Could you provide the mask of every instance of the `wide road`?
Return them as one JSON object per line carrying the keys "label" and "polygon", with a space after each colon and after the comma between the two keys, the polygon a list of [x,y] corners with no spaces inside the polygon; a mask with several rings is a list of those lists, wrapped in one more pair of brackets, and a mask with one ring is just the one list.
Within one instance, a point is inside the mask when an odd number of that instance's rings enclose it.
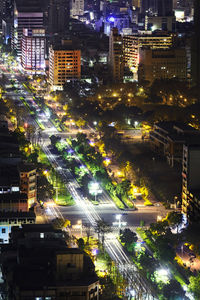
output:
{"label": "wide road", "polygon": [[[54,155],[49,146],[49,138],[53,133],[62,136],[53,125],[44,111],[41,111],[41,121],[46,130],[41,133],[41,145],[44,151],[53,165],[61,175],[65,183],[67,188],[72,195],[77,205],[73,208],[65,208],[55,207],[49,208],[47,213],[53,216],[60,216],[66,218],[70,218],[74,220],[83,219],[83,222],[89,222],[94,230],[97,221],[103,219],[111,223],[115,220],[115,215],[122,212],[118,209],[117,209],[108,195],[104,192],[102,196],[103,200],[99,206],[95,206],[81,195],[78,184],[75,179],[69,171],[63,167],[62,161],[58,155]],[[117,262],[120,270],[128,280],[130,289],[134,289],[138,298],[136,299],[156,299],[154,293],[148,283],[139,273],[136,268],[119,243],[114,233],[110,233],[105,238],[105,244],[106,248],[113,260]],[[140,220],[144,220],[148,224],[156,220],[158,214],[160,214],[159,209],[150,210],[144,209],[144,211],[123,211],[123,221],[127,221],[127,227],[130,227],[139,225]],[[6,93],[14,100],[19,100],[23,96],[28,106],[32,109],[41,110],[37,105],[33,99],[33,95],[27,92],[22,85],[23,77],[17,73],[13,76],[4,68],[3,72],[4,72],[9,80],[13,77],[19,82],[19,93],[15,94],[11,92]],[[34,122],[37,129],[40,129],[34,118],[31,122]],[[31,120],[29,115],[27,118]]]}

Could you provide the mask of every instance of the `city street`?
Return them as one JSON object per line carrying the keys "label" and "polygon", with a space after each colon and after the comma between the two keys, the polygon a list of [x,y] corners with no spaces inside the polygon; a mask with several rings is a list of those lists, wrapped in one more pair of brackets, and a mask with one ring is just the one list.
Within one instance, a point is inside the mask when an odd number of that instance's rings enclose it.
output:
{"label": "city street", "polygon": [[[140,224],[140,221],[144,221],[146,226],[158,219],[156,218],[164,213],[163,209],[159,207],[142,207],[135,211],[120,211],[114,204],[112,200],[104,190],[100,197],[101,198],[99,206],[95,206],[82,196],[78,188],[79,186],[72,174],[67,169],[63,169],[62,160],[58,155],[54,155],[51,151],[49,138],[53,133],[63,138],[64,138],[70,134],[70,132],[64,133],[59,133],[43,110],[40,121],[45,129],[41,134],[41,146],[50,161],[62,177],[68,190],[73,197],[76,203],[75,207],[48,207],[45,212],[46,216],[51,218],[60,217],[71,220],[74,225],[81,219],[83,224],[87,224],[89,222],[94,229],[96,221],[103,219],[111,225],[116,221],[116,214],[122,214],[122,221],[127,223],[126,227],[134,228]],[[130,288],[134,289],[139,298],[137,299],[150,299],[154,296],[149,285],[139,273],[134,265],[126,254],[116,237],[118,230],[117,226],[114,226],[114,231],[105,237],[105,246],[112,259],[116,261],[120,270],[129,281]],[[22,84],[23,80],[21,76],[16,74],[15,77],[19,84],[20,91],[16,94],[12,92],[7,92],[7,95],[13,99],[12,101],[19,100],[22,96],[30,110],[39,109],[41,110],[33,99],[33,95],[27,92]],[[35,119],[32,119],[32,122],[39,131],[39,126]],[[6,72],[6,75],[9,80],[13,79],[13,75]],[[31,120],[30,116],[26,116],[25,119]],[[5,75],[5,70],[2,69]]]}

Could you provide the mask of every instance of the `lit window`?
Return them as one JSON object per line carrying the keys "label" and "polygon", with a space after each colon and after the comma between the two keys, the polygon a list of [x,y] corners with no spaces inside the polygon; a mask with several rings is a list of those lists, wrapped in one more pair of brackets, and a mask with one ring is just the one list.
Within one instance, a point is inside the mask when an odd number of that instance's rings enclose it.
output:
{"label": "lit window", "polygon": [[[40,238],[44,238],[44,233],[40,233]],[[39,298],[38,297],[38,299],[39,299]]]}

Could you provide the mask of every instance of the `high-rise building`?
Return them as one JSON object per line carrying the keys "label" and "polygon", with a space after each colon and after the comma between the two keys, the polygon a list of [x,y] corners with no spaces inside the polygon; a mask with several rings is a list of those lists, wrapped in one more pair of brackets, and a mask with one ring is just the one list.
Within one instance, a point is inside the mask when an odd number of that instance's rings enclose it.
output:
{"label": "high-rise building", "polygon": [[200,153],[200,146],[199,137],[188,140],[183,147],[183,153],[182,176],[182,209],[183,213],[187,216],[190,222],[199,222],[200,218],[200,179],[200,159],[199,161]]}
{"label": "high-rise building", "polygon": [[140,48],[161,49],[168,49],[172,47],[173,41],[173,36],[171,35],[166,35],[152,34],[150,35],[144,34],[140,35],[124,35],[123,38],[123,50],[124,60],[125,66],[129,67],[129,68],[133,73],[136,80],[139,63],[139,50]]}
{"label": "high-rise building", "polygon": [[36,29],[43,28],[43,13],[40,6],[40,1],[38,0],[15,0],[14,5],[14,20],[12,38],[12,48],[17,51],[17,55],[21,57],[22,47],[22,40],[23,30],[24,28],[31,29],[38,28]]}
{"label": "high-rise building", "polygon": [[70,4],[69,0],[50,0],[49,9],[49,14],[48,18],[49,22],[48,26],[50,35],[56,33],[61,34],[67,31],[69,26],[70,8]]}
{"label": "high-rise building", "polygon": [[73,81],[81,78],[81,51],[78,49],[74,48],[72,42],[67,40],[63,40],[61,45],[51,45],[49,52],[49,80],[51,87],[55,90],[61,90],[63,89],[63,85],[68,81]]}
{"label": "high-rise building", "polygon": [[39,28],[41,29],[23,29],[22,46],[22,66],[25,71],[30,72],[44,72],[45,70],[45,29]]}
{"label": "high-rise building", "polygon": [[4,43],[8,44],[8,41],[10,45],[10,42],[12,29],[13,17],[13,1],[11,0],[0,0],[0,27],[2,27],[2,37],[4,41]]}
{"label": "high-rise building", "polygon": [[71,17],[80,16],[84,14],[84,0],[72,0],[71,5],[71,11],[70,13]]}
{"label": "high-rise building", "polygon": [[187,66],[186,51],[184,48],[176,49],[170,49],[164,50],[160,49],[156,50],[150,49],[146,49],[142,48],[140,51],[140,62],[138,74],[139,76],[139,80],[145,80],[151,83],[156,79],[169,79],[176,78],[183,81],[187,81]]}
{"label": "high-rise building", "polygon": [[200,94],[200,1],[198,0],[194,0],[194,25],[195,30],[192,41],[191,53],[192,63],[192,82],[197,88],[198,86],[199,96]]}
{"label": "high-rise building", "polygon": [[1,18],[0,20],[7,18],[5,17],[11,16],[13,7],[13,1],[11,0],[0,0],[0,18]]}
{"label": "high-rise building", "polygon": [[118,34],[118,30],[117,28],[113,28],[111,31],[109,39],[109,63],[111,67],[112,73],[112,78],[114,82],[119,82],[123,81],[124,66],[123,53],[123,41],[122,36]]}

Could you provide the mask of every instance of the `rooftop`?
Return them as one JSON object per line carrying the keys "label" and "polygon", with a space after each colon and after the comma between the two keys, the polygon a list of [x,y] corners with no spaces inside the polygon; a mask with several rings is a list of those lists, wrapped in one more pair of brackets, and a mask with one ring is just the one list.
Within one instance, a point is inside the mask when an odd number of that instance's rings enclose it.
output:
{"label": "rooftop", "polygon": [[16,6],[18,11],[21,12],[39,12],[43,13],[42,12],[40,5],[40,0],[15,0]]}
{"label": "rooftop", "polygon": [[36,170],[36,166],[35,168],[34,164],[22,163],[17,167],[19,167],[19,171],[22,172],[30,172]]}
{"label": "rooftop", "polygon": [[18,212],[20,211],[14,212],[13,211],[3,212],[1,210],[0,215],[0,222],[2,218],[3,219],[7,218],[5,219],[21,218],[35,218],[36,216],[34,212],[33,211],[25,212]]}
{"label": "rooftop", "polygon": [[198,133],[198,131],[192,127],[186,124],[180,122],[172,121],[162,121],[155,124],[155,127],[158,127],[164,130],[170,134],[170,133],[174,133],[174,131],[185,133],[188,132],[194,133]]}
{"label": "rooftop", "polygon": [[10,202],[8,203],[16,202],[27,201],[27,194],[18,192],[14,192],[10,193],[0,194],[0,202]]}

